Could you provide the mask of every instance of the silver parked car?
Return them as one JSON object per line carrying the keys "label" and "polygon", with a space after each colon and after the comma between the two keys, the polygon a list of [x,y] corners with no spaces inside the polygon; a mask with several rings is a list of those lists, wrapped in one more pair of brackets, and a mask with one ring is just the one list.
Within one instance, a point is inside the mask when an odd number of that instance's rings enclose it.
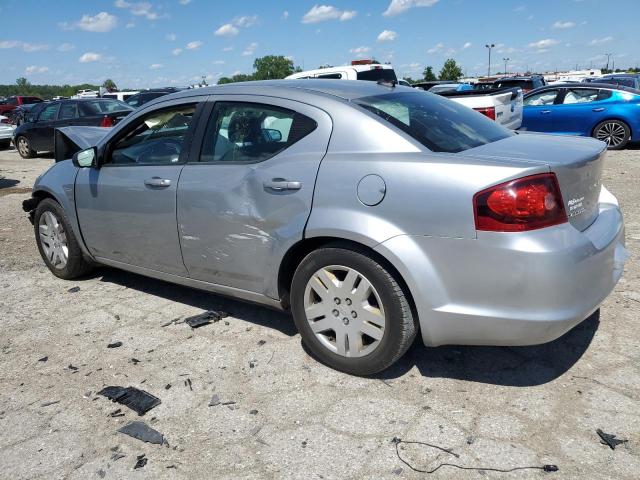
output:
{"label": "silver parked car", "polygon": [[623,218],[615,197],[600,184],[606,145],[598,140],[511,132],[480,114],[440,96],[405,87],[364,82],[296,80],[242,83],[180,92],[147,103],[111,130],[82,127],[61,128],[61,145],[73,146],[73,159],[58,162],[38,179],[24,210],[31,212],[37,244],[45,263],[56,276],[66,279],[81,276],[97,263],[290,311],[305,343],[318,360],[352,374],[372,374],[392,365],[409,347],[419,331],[425,345],[462,344],[485,345],[531,345],[554,340],[594,312],[621,276],[625,258]]}

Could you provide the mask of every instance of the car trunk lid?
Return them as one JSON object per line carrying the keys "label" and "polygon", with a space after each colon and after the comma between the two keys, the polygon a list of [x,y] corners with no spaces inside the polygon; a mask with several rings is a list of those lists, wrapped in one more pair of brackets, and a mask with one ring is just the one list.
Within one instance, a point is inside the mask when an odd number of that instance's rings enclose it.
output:
{"label": "car trunk lid", "polygon": [[576,137],[533,134],[523,133],[466,151],[463,155],[505,160],[512,159],[539,165],[544,164],[557,176],[569,222],[577,229],[582,231],[589,227],[596,219],[599,211],[598,200],[601,189],[601,177],[606,147],[604,143],[593,139]]}

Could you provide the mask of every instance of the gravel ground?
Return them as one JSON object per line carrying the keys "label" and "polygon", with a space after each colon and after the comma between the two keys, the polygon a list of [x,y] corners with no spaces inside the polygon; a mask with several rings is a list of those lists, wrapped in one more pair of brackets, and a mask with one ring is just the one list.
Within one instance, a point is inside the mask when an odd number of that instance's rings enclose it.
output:
{"label": "gravel ground", "polygon": [[[640,148],[609,153],[603,181],[622,203],[627,225],[627,244],[632,255],[622,279],[597,316],[590,318],[558,340],[542,346],[517,348],[441,347],[432,350],[416,343],[398,365],[374,379],[354,378],[323,367],[307,355],[288,315],[104,267],[82,280],[67,282],[51,276],[38,255],[31,226],[20,206],[37,175],[53,162],[47,157],[23,161],[14,150],[0,152],[0,226],[0,477],[16,479],[137,478],[241,479],[302,478],[306,479],[487,478],[637,479],[640,471],[640,330],[637,325],[640,308],[640,269],[636,260],[640,250]],[[397,458],[392,438],[423,441],[453,449],[460,458],[420,445],[401,446],[401,454],[420,469],[432,469],[442,462],[507,469],[520,466],[557,464],[559,474],[524,469],[513,473],[462,471],[445,467],[431,475],[413,472]],[[158,396],[163,402],[143,417],[122,406],[123,416],[109,416],[118,406],[95,393],[107,385],[135,386]],[[140,419],[165,435],[167,446],[139,442],[116,431],[126,423]],[[208,309],[229,311],[228,319],[194,330],[182,323],[162,325]],[[597,428],[630,440],[613,450],[601,444],[595,432]],[[214,392],[222,401],[235,404],[207,406]],[[148,464],[133,470],[138,456],[145,453]],[[124,343],[120,348],[106,348],[115,340]]]}

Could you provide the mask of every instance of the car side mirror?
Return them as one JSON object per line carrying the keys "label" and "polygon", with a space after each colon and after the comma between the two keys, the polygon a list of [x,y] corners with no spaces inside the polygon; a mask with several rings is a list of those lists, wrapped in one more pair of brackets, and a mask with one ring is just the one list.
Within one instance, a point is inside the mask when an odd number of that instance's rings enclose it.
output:
{"label": "car side mirror", "polygon": [[77,152],[73,155],[72,160],[74,165],[79,168],[88,168],[97,166],[97,152],[95,147],[94,147]]}
{"label": "car side mirror", "polygon": [[282,134],[279,130],[273,129],[264,129],[264,131],[266,135],[270,142],[278,142],[282,140]]}

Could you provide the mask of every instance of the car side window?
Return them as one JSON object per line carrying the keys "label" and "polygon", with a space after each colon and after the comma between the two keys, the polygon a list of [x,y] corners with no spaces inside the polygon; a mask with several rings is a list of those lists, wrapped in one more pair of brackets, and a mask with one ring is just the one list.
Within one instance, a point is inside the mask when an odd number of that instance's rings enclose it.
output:
{"label": "car side window", "polygon": [[567,91],[567,92],[563,101],[563,104],[570,104],[587,103],[592,102],[597,100],[599,92],[597,89],[571,89]]}
{"label": "car side window", "polygon": [[72,102],[70,103],[66,103],[61,105],[59,114],[57,118],[61,120],[66,119],[72,119],[77,118],[78,114],[77,103]]}
{"label": "car side window", "polygon": [[199,162],[236,162],[251,163],[263,161],[281,152],[313,131],[317,126],[315,121],[303,115],[288,109],[264,104],[237,102],[216,102],[206,131]]}
{"label": "car side window", "polygon": [[557,90],[547,90],[527,97],[524,101],[524,106],[539,106],[552,105],[555,101],[559,91]]}
{"label": "car side window", "polygon": [[59,106],[58,102],[53,104],[50,104],[43,108],[40,113],[38,119],[40,121],[50,121],[55,119]]}
{"label": "car side window", "polygon": [[195,112],[196,105],[182,105],[174,107],[155,111],[139,119],[135,123],[133,128],[110,149],[111,153],[109,163],[115,165],[166,165],[177,164],[180,160],[180,156],[188,130]]}

